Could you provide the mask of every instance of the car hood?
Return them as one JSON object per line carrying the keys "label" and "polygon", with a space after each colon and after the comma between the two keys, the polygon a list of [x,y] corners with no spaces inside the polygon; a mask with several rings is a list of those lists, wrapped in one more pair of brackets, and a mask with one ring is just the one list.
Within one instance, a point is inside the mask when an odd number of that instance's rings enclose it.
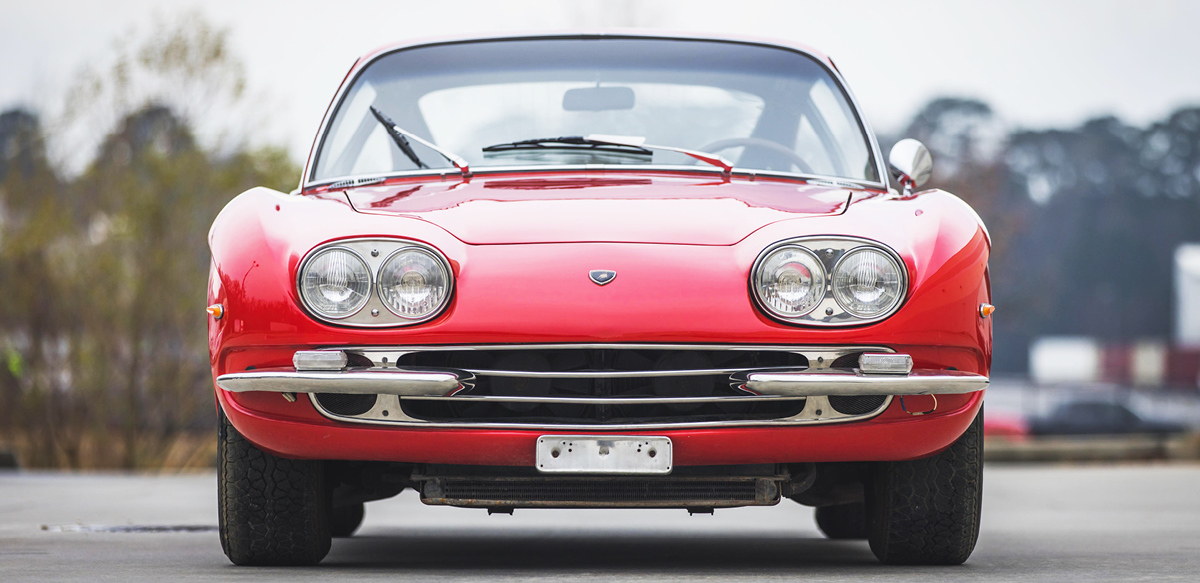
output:
{"label": "car hood", "polygon": [[477,177],[468,182],[409,183],[358,188],[345,192],[353,208],[360,213],[414,217],[437,225],[468,245],[599,242],[711,245],[732,245],[767,224],[791,218],[836,215],[845,212],[853,192],[842,188],[793,182],[741,181],[724,182],[710,178],[668,177],[642,178],[580,176],[531,177]]}

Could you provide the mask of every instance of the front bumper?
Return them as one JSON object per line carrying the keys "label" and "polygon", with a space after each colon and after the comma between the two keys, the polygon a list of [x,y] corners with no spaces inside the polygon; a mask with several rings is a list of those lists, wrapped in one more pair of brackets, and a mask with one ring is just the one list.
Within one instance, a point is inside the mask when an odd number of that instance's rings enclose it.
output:
{"label": "front bumper", "polygon": [[[216,392],[222,408],[239,432],[259,447],[280,456],[296,459],[347,460],[499,466],[535,466],[536,439],[545,434],[576,433],[580,430],[361,425],[332,420],[320,414],[307,399],[289,403],[274,393],[232,393],[220,390]],[[982,406],[983,392],[941,397],[936,411],[919,417],[904,412],[897,398],[881,414],[863,422],[814,425],[760,425],[618,431],[623,435],[657,435],[669,437],[674,445],[674,465],[685,466],[854,461],[895,461],[924,458],[945,449],[966,430]],[[603,430],[586,430],[601,435]]]}
{"label": "front bumper", "polygon": [[[356,423],[414,426],[612,430],[841,423],[868,419],[884,411],[896,395],[966,395],[986,389],[988,377],[970,372],[935,369],[912,370],[912,358],[883,347],[843,346],[788,346],[628,345],[535,345],[427,347],[374,347],[295,352],[293,366],[218,375],[216,384],[231,393],[281,393],[289,400],[302,393],[327,418]],[[603,352],[616,359],[591,358],[606,365],[540,368],[519,357],[539,358],[546,367],[556,358]],[[454,368],[448,365],[486,354],[514,367]],[[589,408],[594,412],[574,418],[522,415],[518,412],[537,408],[546,413],[572,408]],[[349,410],[335,406],[343,395],[367,397],[360,408]],[[613,362],[643,356],[642,367],[619,366]],[[710,366],[679,367],[689,354]],[[888,373],[875,372],[880,356],[891,362]],[[804,364],[781,364],[780,358],[800,359]],[[468,418],[470,412],[491,409],[487,415]],[[716,355],[712,359],[696,357],[701,352]],[[445,366],[428,366],[431,357]],[[711,362],[729,357],[718,366]]]}

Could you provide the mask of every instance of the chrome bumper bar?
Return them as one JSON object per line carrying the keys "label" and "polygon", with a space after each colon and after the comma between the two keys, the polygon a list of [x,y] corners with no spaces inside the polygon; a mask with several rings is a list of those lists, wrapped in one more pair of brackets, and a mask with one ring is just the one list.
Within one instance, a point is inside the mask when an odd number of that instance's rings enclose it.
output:
{"label": "chrome bumper bar", "polygon": [[744,389],[758,394],[794,397],[821,396],[910,395],[963,394],[984,390],[989,384],[989,377],[960,371],[918,369],[906,374],[864,374],[860,372],[752,372],[745,375]]}
{"label": "chrome bumper bar", "polygon": [[[981,375],[959,371],[918,369],[906,374],[865,374],[858,372],[751,371],[734,374],[731,379],[749,393],[745,396],[686,398],[560,398],[486,397],[491,400],[520,401],[557,401],[579,403],[654,402],[694,402],[760,400],[825,396],[960,394],[981,391],[989,385],[989,379]],[[244,392],[381,394],[423,399],[468,400],[486,398],[479,396],[453,396],[454,392],[475,379],[473,373],[456,370],[411,370],[398,368],[389,370],[303,371],[251,371],[221,375],[216,380],[218,387],[231,392]]]}
{"label": "chrome bumper bar", "polygon": [[460,371],[444,370],[436,371],[392,369],[387,371],[253,371],[220,375],[215,383],[222,389],[233,392],[324,393],[353,394],[383,394],[412,397],[427,396],[444,396],[457,390],[474,378],[471,374]]}

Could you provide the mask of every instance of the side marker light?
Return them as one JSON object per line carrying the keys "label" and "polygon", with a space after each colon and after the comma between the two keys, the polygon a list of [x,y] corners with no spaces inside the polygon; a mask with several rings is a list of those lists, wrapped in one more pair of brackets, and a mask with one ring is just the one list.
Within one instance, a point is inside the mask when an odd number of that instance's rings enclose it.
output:
{"label": "side marker light", "polygon": [[981,317],[985,319],[989,317],[995,312],[996,308],[995,306],[987,303],[982,303],[979,308],[979,313]]}
{"label": "side marker light", "polygon": [[224,312],[224,308],[222,304],[214,304],[206,307],[206,312],[212,316],[214,320],[219,320],[223,318]]}

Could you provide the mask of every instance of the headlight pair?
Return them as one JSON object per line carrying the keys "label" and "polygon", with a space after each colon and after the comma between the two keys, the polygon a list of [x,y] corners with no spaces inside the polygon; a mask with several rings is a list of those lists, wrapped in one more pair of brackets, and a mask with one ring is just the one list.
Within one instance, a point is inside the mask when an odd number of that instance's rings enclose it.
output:
{"label": "headlight pair", "polygon": [[756,261],[751,277],[752,292],[760,306],[771,315],[787,321],[817,325],[846,325],[873,322],[891,315],[899,306],[907,291],[907,275],[903,263],[895,253],[879,244],[858,239],[830,238],[809,238],[782,242],[765,250]]}
{"label": "headlight pair", "polygon": [[423,322],[437,315],[447,305],[452,289],[452,276],[448,262],[432,248],[397,240],[358,240],[341,242],[313,250],[302,264],[297,281],[300,297],[307,308],[320,319],[355,325],[374,326],[390,326]]}

